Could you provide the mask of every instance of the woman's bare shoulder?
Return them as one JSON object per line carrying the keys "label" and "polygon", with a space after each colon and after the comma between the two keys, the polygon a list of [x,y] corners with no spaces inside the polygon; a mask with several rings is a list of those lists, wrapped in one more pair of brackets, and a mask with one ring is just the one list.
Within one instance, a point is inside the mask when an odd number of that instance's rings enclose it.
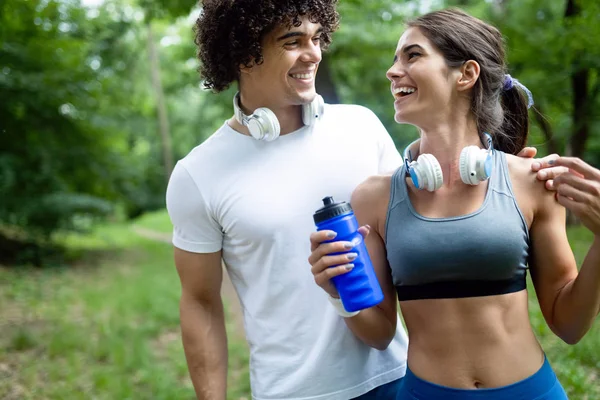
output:
{"label": "woman's bare shoulder", "polygon": [[545,181],[537,180],[537,174],[533,172],[531,166],[536,161],[532,158],[527,158],[519,157],[507,154],[507,161],[511,178],[513,189],[517,197],[527,201],[532,207],[533,211],[542,209],[551,208],[555,205],[555,193],[545,188]]}
{"label": "woman's bare shoulder", "polygon": [[510,172],[516,174],[516,175],[525,177],[529,175],[535,178],[535,174],[532,170],[531,167],[535,159],[531,158],[520,157],[510,154],[505,154],[509,168]]}
{"label": "woman's bare shoulder", "polygon": [[365,203],[373,204],[374,201],[381,199],[384,194],[390,192],[392,173],[388,174],[371,176],[358,185],[353,192],[351,201],[353,206]]}
{"label": "woman's bare shoulder", "polygon": [[533,190],[540,191],[545,190],[544,183],[536,178],[536,174],[532,169],[532,165],[535,159],[515,156],[510,154],[506,154],[507,162],[510,174],[513,182],[513,186],[526,186]]}
{"label": "woman's bare shoulder", "polygon": [[351,205],[357,216],[361,216],[362,220],[374,226],[387,211],[390,194],[390,190],[392,178],[392,174],[376,175],[370,177],[357,186],[352,195],[351,200]]}

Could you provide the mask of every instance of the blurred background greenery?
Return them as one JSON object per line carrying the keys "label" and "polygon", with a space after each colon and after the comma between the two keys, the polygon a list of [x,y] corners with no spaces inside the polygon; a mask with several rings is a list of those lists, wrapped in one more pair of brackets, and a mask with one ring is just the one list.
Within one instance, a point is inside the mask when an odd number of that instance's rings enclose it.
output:
{"label": "blurred background greenery", "polygon": [[[170,225],[164,210],[164,190],[173,164],[217,129],[231,114],[231,98],[235,88],[217,95],[204,90],[197,71],[192,26],[200,10],[194,0],[0,0],[0,399],[40,398],[155,399],[192,398],[192,394],[178,337],[178,284],[168,243],[147,238],[148,230],[168,235]],[[600,166],[600,3],[596,0],[340,0],[341,26],[319,69],[318,90],[328,101],[367,105],[380,117],[400,148],[417,136],[415,129],[393,123],[393,108],[386,74],[406,18],[440,7],[458,6],[497,25],[506,36],[510,74],[532,89],[535,100],[529,145],[536,146],[540,155],[556,153],[578,156]],[[533,325],[573,399],[600,399],[600,330],[597,325],[580,344],[571,348],[557,341],[544,324],[535,301],[531,301]],[[247,355],[242,333],[231,332],[230,398],[248,398]],[[580,227],[571,227],[570,236],[580,262],[592,238]]]}

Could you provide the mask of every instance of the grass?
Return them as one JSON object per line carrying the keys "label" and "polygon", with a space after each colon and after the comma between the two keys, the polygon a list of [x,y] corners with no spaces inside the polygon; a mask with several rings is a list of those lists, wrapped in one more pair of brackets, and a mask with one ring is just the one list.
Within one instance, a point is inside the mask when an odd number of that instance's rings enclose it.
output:
{"label": "grass", "polygon": [[[41,270],[27,267],[0,269],[0,399],[192,399],[194,394],[189,378],[179,334],[178,302],[179,298],[179,282],[172,264],[171,245],[141,238],[127,225],[111,225],[99,228],[94,234],[64,238],[73,252],[84,257],[74,265]],[[232,334],[232,324],[227,324],[230,335],[230,370],[228,399],[249,398],[248,356],[245,344],[239,335]]]}
{"label": "grass", "polygon": [[[600,357],[600,319],[596,318],[595,323],[587,334],[578,344],[571,346],[564,343],[549,329],[541,313],[531,282],[529,282],[529,299],[530,320],[535,332],[540,341],[542,346],[560,381],[572,400],[593,400],[600,399]],[[569,228],[568,236],[579,266],[581,265],[593,238],[592,234],[583,227]]]}
{"label": "grass", "polygon": [[[134,233],[132,225],[113,224],[99,228],[92,235],[65,237],[71,252],[80,259],[75,265],[42,270],[23,267],[0,270],[0,399],[193,399],[194,395],[188,375],[178,329],[178,311],[179,282],[172,264],[170,244],[145,239]],[[564,345],[547,327],[530,284],[530,312],[532,325],[570,398],[576,400],[600,399],[600,323],[596,323],[583,340],[575,346]],[[228,399],[250,399],[247,346],[240,337],[230,333],[230,369]],[[135,227],[169,234],[171,226],[165,211],[145,215],[134,223]],[[582,262],[592,237],[584,228],[573,228],[569,234],[578,262]],[[234,332],[233,324],[228,324],[229,333]]]}
{"label": "grass", "polygon": [[166,212],[162,210],[144,214],[144,215],[139,218],[135,220],[135,225],[137,226],[157,232],[170,234],[173,228],[170,220]]}

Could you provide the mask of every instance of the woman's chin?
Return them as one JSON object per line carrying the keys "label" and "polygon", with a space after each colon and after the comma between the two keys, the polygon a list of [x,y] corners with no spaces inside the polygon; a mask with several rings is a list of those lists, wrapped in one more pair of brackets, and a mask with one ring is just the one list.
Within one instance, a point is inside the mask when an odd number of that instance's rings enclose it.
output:
{"label": "woman's chin", "polygon": [[406,118],[408,117],[402,113],[396,113],[394,118],[396,123],[401,124],[414,124],[410,118]]}

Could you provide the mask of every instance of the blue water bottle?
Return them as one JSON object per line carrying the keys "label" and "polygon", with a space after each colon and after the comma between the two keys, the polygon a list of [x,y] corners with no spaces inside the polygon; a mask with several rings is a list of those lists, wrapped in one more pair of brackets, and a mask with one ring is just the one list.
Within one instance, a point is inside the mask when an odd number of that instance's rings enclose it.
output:
{"label": "blue water bottle", "polygon": [[[318,230],[330,230],[336,232],[337,236],[332,241],[346,241],[354,243],[355,247],[347,252],[354,252],[358,254],[355,260],[349,262],[354,264],[354,268],[348,272],[331,279],[339,294],[343,305],[346,311],[353,312],[374,306],[380,303],[384,297],[362,236],[358,231],[359,226],[350,204],[345,202],[335,203],[332,197],[326,197],[322,200],[325,205],[314,213],[313,218]],[[332,253],[332,255],[348,253],[346,252]]]}

